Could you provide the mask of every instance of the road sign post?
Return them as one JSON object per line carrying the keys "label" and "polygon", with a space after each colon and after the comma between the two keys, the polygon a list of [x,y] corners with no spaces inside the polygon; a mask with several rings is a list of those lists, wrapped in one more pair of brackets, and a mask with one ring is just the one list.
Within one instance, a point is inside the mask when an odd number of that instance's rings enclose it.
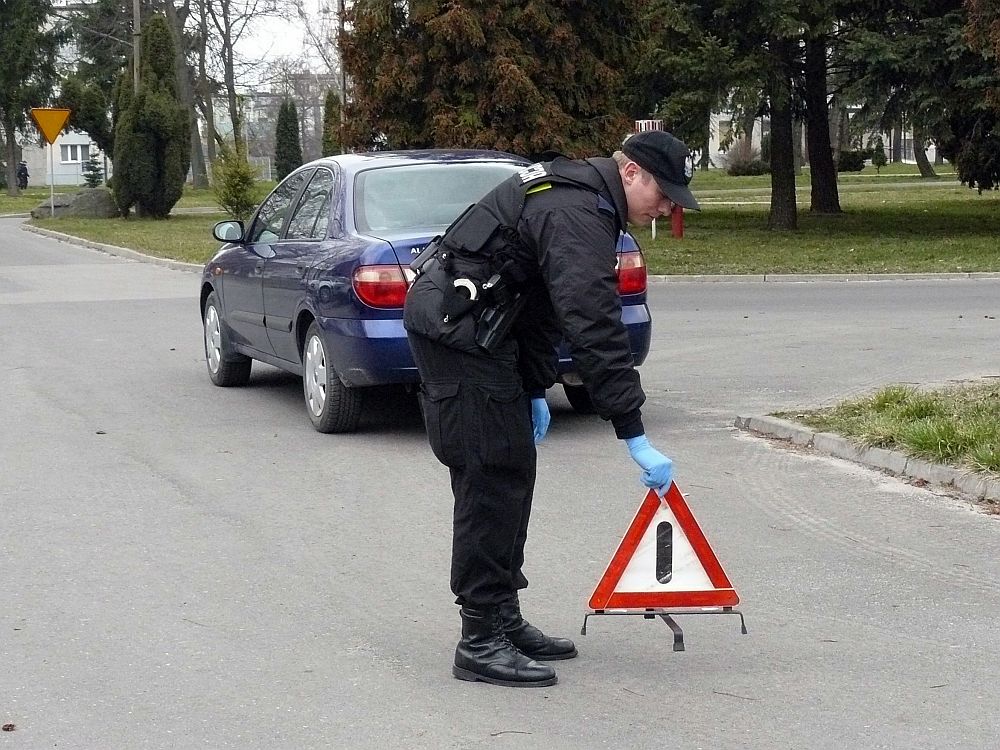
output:
{"label": "road sign post", "polygon": [[72,110],[64,108],[31,108],[31,114],[43,136],[48,143],[50,176],[50,216],[54,218],[54,143],[62,130]]}

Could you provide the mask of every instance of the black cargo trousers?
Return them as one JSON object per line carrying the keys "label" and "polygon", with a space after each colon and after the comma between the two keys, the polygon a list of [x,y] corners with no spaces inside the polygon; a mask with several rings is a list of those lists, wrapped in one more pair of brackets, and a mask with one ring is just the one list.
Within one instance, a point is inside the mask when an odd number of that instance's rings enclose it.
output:
{"label": "black cargo trousers", "polygon": [[438,460],[449,468],[454,501],[451,585],[457,604],[479,606],[498,604],[528,584],[522,569],[536,470],[536,459],[529,396],[524,392],[517,366],[517,346],[514,340],[505,341],[495,353],[479,355],[447,347],[410,331],[407,337],[421,378],[420,401],[430,446]]}

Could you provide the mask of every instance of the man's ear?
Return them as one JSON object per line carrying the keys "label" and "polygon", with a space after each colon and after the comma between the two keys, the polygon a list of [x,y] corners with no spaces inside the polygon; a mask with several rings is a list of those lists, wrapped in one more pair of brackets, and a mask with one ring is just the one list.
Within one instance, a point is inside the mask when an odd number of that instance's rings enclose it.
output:
{"label": "man's ear", "polygon": [[638,176],[641,171],[641,167],[634,161],[628,161],[622,168],[621,170],[623,181],[629,184],[638,178]]}

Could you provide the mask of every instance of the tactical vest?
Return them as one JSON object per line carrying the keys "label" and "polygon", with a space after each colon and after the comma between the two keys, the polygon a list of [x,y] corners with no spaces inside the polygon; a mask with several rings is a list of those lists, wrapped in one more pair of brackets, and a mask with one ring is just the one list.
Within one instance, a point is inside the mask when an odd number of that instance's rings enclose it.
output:
{"label": "tactical vest", "polygon": [[[446,344],[468,350],[471,345],[490,351],[503,341],[524,300],[521,293],[532,269],[533,260],[523,247],[516,228],[524,206],[530,196],[558,185],[568,185],[594,192],[597,209],[616,215],[615,206],[601,193],[607,187],[595,167],[560,158],[552,162],[531,164],[522,169],[460,215],[440,237],[436,237],[409,267],[418,274],[427,273],[431,282],[441,290],[441,307],[436,316],[437,323],[420,326],[417,332]],[[475,319],[475,345],[453,327],[465,318]]]}
{"label": "tactical vest", "polygon": [[[529,165],[501,184],[478,203],[471,206],[446,230],[440,241],[444,253],[452,253],[457,261],[491,260],[492,273],[519,275],[512,269],[500,270],[507,262],[505,246],[519,244],[516,227],[526,201],[531,195],[561,184],[584,188],[594,193],[599,208],[614,214],[614,207],[601,192],[607,186],[595,168],[560,158],[552,162]],[[508,283],[520,283],[524,279],[510,278]]]}

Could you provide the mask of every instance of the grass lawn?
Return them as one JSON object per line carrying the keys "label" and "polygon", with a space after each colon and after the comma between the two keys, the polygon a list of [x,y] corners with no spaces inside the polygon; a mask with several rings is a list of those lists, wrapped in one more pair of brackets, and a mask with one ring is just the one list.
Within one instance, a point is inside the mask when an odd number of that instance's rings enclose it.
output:
{"label": "grass lawn", "polygon": [[[758,188],[769,190],[771,178],[767,175],[734,177],[727,174],[724,169],[712,169],[705,171],[699,169],[695,172],[690,186],[697,196],[706,191]],[[855,184],[873,183],[878,184],[918,181],[922,180],[915,164],[888,164],[880,170],[868,165],[860,172],[844,172],[838,174],[838,184],[842,187]],[[957,181],[954,169],[949,163],[935,167],[938,181]],[[796,177],[797,187],[810,186],[810,171],[806,166]]]}
{"label": "grass lawn", "polygon": [[648,229],[634,231],[646,254],[650,274],[876,273],[1000,271],[1000,255],[997,238],[1000,234],[1000,192],[979,194],[965,187],[934,184],[850,190],[841,191],[842,216],[815,216],[808,213],[808,193],[800,197],[798,232],[773,232],[766,229],[769,195],[733,194],[727,199],[704,200],[702,212],[685,212],[685,237],[679,241],[671,236],[669,222],[660,220],[655,241]]}
{"label": "grass lawn", "polygon": [[[5,189],[0,189],[0,214],[25,213],[29,212],[36,207],[43,201],[48,201],[50,197],[49,187],[30,187],[16,196],[8,196]],[[56,187],[56,195],[69,191],[64,187]]]}
{"label": "grass lawn", "polygon": [[[178,208],[219,208],[214,192],[211,188],[201,188],[197,189],[193,188],[189,185],[185,185],[183,195],[175,206]],[[259,181],[257,185],[262,200],[277,184],[273,181]]]}
{"label": "grass lawn", "polygon": [[964,384],[943,389],[925,390],[899,385],[889,386],[868,397],[847,401],[830,408],[809,412],[786,413],[777,415],[803,423],[815,429],[837,433],[870,446],[901,450],[913,456],[984,472],[1000,472],[1000,381]]}
{"label": "grass lawn", "polygon": [[140,219],[136,218],[125,219],[119,218],[107,219],[64,218],[33,220],[32,224],[67,234],[135,250],[155,256],[196,263],[205,263],[222,244],[212,237],[212,228],[216,222],[227,218],[223,212],[216,213],[182,214],[173,215],[167,220]]}
{"label": "grass lawn", "polygon": [[[997,238],[1000,234],[1000,192],[977,193],[949,179],[918,182],[915,166],[893,165],[884,169],[881,177],[861,175],[852,181],[842,174],[841,203],[845,213],[837,216],[814,216],[809,214],[808,180],[799,179],[799,231],[774,233],[766,229],[769,200],[769,176],[732,178],[719,169],[706,174],[726,188],[702,192],[698,182],[707,175],[699,172],[692,184],[703,205],[702,212],[685,212],[685,237],[680,241],[671,238],[669,221],[660,220],[655,241],[648,228],[635,230],[652,274],[887,273],[1000,271]],[[219,245],[210,235],[213,223],[224,218],[221,213],[175,214],[168,221],[55,219],[36,221],[38,225],[101,242],[128,247],[155,255],[200,263],[210,258]],[[214,207],[212,191],[187,189],[177,208]],[[44,188],[32,188],[31,207],[44,199]]]}
{"label": "grass lawn", "polygon": [[[47,201],[49,197],[49,187],[30,187],[17,196],[8,196],[5,190],[0,190],[0,214],[19,213],[27,213],[43,201]],[[186,185],[182,196],[175,206],[179,208],[219,208],[212,189],[195,189]],[[269,181],[260,183],[261,194],[265,195],[277,184]],[[57,186],[56,194],[77,192],[80,188],[64,186]]]}

